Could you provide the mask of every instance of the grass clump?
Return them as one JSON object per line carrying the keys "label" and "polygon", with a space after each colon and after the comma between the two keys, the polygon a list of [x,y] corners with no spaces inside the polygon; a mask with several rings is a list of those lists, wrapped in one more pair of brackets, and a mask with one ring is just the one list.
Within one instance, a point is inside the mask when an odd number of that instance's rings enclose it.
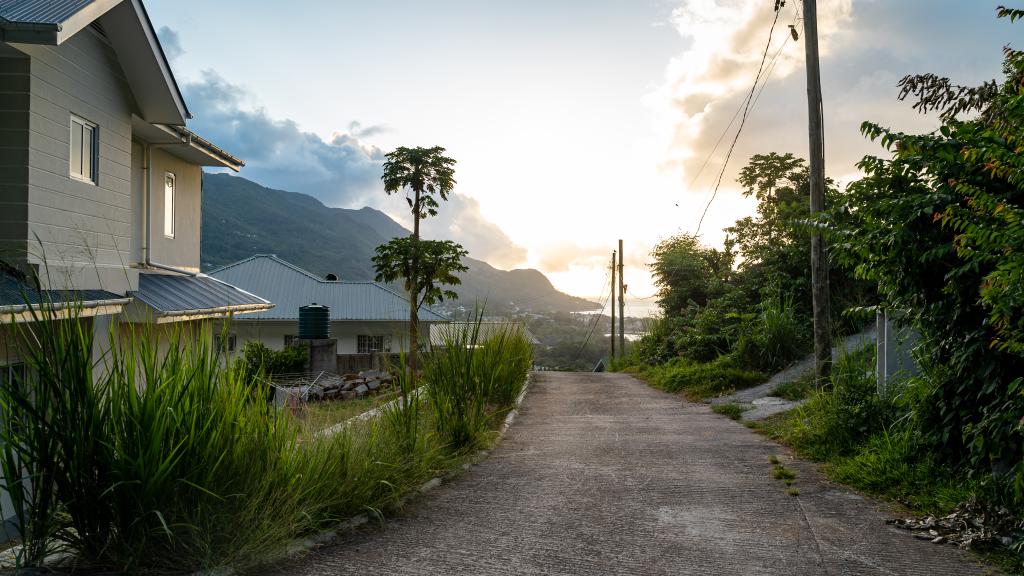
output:
{"label": "grass clump", "polygon": [[[355,423],[330,436],[310,435],[288,411],[276,409],[256,392],[266,379],[250,373],[243,362],[230,368],[212,342],[210,326],[199,323],[175,331],[152,325],[135,325],[130,332],[111,334],[109,353],[95,364],[92,323],[73,308],[61,319],[50,306],[34,307],[34,321],[14,327],[32,374],[0,389],[0,468],[23,534],[18,567],[41,567],[53,551],[69,552],[77,569],[127,573],[190,572],[228,566],[249,566],[278,556],[294,538],[326,529],[358,514],[387,512],[424,482],[442,472],[457,469],[465,458],[460,448],[478,443],[490,433],[486,427],[473,427],[461,446],[437,431],[447,430],[452,412],[445,404],[410,401],[385,411],[381,418]],[[453,363],[436,365],[430,383],[443,382],[439,366],[449,366],[467,389],[492,410],[513,392],[499,389],[526,375],[520,347],[506,355],[493,351],[473,355],[468,374]],[[406,382],[398,380],[403,393],[408,393]],[[447,397],[466,397],[456,390]],[[451,357],[464,360],[462,350]]]}
{"label": "grass clump", "polygon": [[815,379],[812,371],[793,381],[785,382],[776,387],[771,395],[791,401],[798,401],[809,397],[815,390]]}
{"label": "grass clump", "polygon": [[735,403],[725,403],[721,404],[713,404],[711,407],[714,412],[728,417],[733,420],[739,420],[742,416],[743,412],[748,408],[747,406]]}
{"label": "grass clump", "polygon": [[438,433],[445,443],[458,451],[474,449],[484,438],[484,431],[496,418],[512,408],[525,383],[532,359],[532,347],[522,331],[512,327],[500,327],[488,334],[486,338],[481,337],[482,311],[467,330],[449,330],[444,333],[442,347],[431,354],[425,361],[423,375],[428,386],[427,395]]}
{"label": "grass clump", "polygon": [[680,357],[664,365],[649,368],[641,372],[642,376],[655,386],[667,392],[674,393],[680,392],[691,401],[701,401],[707,398],[729,394],[739,389],[748,388],[762,382],[767,378],[763,373],[736,367],[730,357],[723,356],[707,363],[691,363]]}

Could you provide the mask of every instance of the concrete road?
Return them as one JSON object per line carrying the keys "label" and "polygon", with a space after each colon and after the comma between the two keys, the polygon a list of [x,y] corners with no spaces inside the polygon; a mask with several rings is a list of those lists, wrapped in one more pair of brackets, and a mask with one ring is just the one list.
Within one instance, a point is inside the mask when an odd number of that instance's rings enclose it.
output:
{"label": "concrete road", "polygon": [[[492,456],[457,479],[429,493],[384,526],[361,529],[332,544],[275,568],[283,575],[497,575],[520,574],[643,575],[942,575],[991,573],[958,549],[918,540],[885,524],[886,515],[881,505],[828,482],[809,464],[791,460],[787,451],[733,421],[620,374],[538,373],[516,421]],[[771,477],[768,458],[775,453],[795,472],[799,496],[788,496],[785,485]]]}

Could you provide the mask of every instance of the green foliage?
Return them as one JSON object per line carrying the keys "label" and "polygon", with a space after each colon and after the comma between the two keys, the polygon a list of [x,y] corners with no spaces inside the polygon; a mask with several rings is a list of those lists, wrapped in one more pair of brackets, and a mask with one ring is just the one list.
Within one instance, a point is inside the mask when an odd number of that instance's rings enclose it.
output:
{"label": "green foliage", "polygon": [[[294,538],[327,528],[357,514],[385,511],[440,470],[456,469],[461,462],[431,430],[445,426],[444,415],[417,408],[398,418],[389,417],[353,424],[330,436],[302,435],[290,415],[251,398],[252,382],[244,362],[230,369],[210,341],[208,328],[170,334],[158,327],[139,327],[127,338],[111,333],[109,354],[95,366],[92,323],[72,307],[68,319],[58,320],[52,306],[42,305],[34,322],[15,325],[15,336],[24,347],[33,377],[0,388],[0,437],[6,486],[25,527],[20,567],[39,567],[48,553],[60,549],[73,553],[78,568],[119,573],[191,572],[229,565],[249,566],[282,553]],[[486,401],[495,406],[512,391],[500,389],[518,376],[526,377],[521,348],[509,341],[509,354],[486,356],[474,365],[473,379],[493,383]],[[487,435],[487,428],[473,430],[479,437],[466,439],[472,445]]]}
{"label": "green foliage", "polygon": [[485,338],[481,337],[482,312],[478,312],[474,323],[467,330],[446,330],[442,347],[431,352],[424,366],[423,376],[428,385],[427,396],[434,415],[437,433],[446,445],[459,452],[475,449],[485,439],[483,433],[494,416],[510,409],[524,386],[531,362],[531,346],[521,331],[509,328],[496,331]]}
{"label": "green foliage", "polygon": [[[942,127],[926,135],[907,135],[866,122],[861,130],[888,150],[890,158],[866,157],[859,165],[866,177],[850,186],[847,205],[824,220],[830,227],[837,260],[865,279],[875,282],[887,308],[907,311],[906,319],[924,338],[918,349],[930,383],[930,392],[916,408],[925,442],[955,462],[968,461],[975,472],[987,473],[992,464],[1016,466],[1020,498],[1024,499],[1024,379],[1024,229],[1020,224],[1024,208],[1024,163],[1021,155],[1024,130],[1024,56],[1007,48],[1004,60],[1005,81],[971,89],[954,87],[946,80],[927,75],[904,78],[902,96],[915,95],[920,110],[942,110]],[[958,115],[969,111],[979,114],[964,121]]]}
{"label": "green foliage", "polygon": [[661,366],[649,368],[641,374],[657,387],[671,393],[682,392],[689,399],[699,401],[709,397],[718,396],[733,392],[738,389],[748,388],[765,380],[765,374],[735,367],[729,357],[721,357],[709,363],[691,363],[680,358]]}
{"label": "green foliage", "polygon": [[385,191],[389,195],[407,189],[413,191],[415,197],[406,199],[417,221],[437,214],[439,206],[435,195],[445,202],[455,186],[454,173],[455,160],[444,155],[445,148],[438,146],[428,148],[420,147],[400,147],[386,155],[381,179],[384,183]]}
{"label": "green foliage", "polygon": [[723,403],[721,404],[713,404],[711,407],[714,412],[728,417],[733,420],[738,420],[742,417],[742,413],[749,408],[736,403]]}
{"label": "green foliage", "polygon": [[776,387],[771,395],[792,401],[801,400],[810,396],[815,390],[815,380],[813,371],[797,379],[787,382]]}
{"label": "green foliage", "polygon": [[719,284],[727,279],[731,271],[733,261],[732,254],[728,251],[720,251],[702,246],[697,236],[686,234],[680,234],[662,241],[652,251],[653,262],[651,268],[654,281],[659,290],[658,303],[665,312],[671,314],[680,313],[692,304],[703,307],[719,290]]}
{"label": "green foliage", "polygon": [[242,361],[244,365],[245,374],[254,375],[261,375],[269,377],[281,374],[292,374],[302,372],[308,359],[308,346],[301,344],[286,347],[279,351],[275,351],[259,341],[249,340],[243,346]]}
{"label": "green foliage", "polygon": [[454,299],[458,296],[454,291],[441,288],[445,285],[460,285],[462,280],[456,275],[469,269],[461,260],[469,254],[462,246],[451,241],[434,241],[418,240],[412,237],[399,237],[377,247],[376,252],[372,259],[376,272],[376,281],[390,283],[403,279],[406,291],[414,291],[418,305],[432,305],[442,302],[446,299]]}

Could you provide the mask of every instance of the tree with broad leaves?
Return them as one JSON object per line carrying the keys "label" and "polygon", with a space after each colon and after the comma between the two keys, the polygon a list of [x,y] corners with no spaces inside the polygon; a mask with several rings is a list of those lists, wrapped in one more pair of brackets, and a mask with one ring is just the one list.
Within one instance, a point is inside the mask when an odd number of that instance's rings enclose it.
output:
{"label": "tree with broad leaves", "polygon": [[467,270],[460,261],[466,254],[460,245],[450,242],[422,242],[420,236],[420,220],[437,215],[439,207],[438,199],[446,201],[455,186],[454,169],[455,160],[444,155],[445,149],[439,146],[429,147],[400,147],[386,155],[381,178],[388,196],[405,190],[407,202],[413,217],[413,232],[409,238],[397,238],[377,248],[377,255],[373,258],[378,280],[391,282],[403,277],[405,289],[409,292],[410,314],[410,371],[414,374],[417,367],[418,335],[418,308],[423,303],[430,304],[455,295],[450,291],[441,290],[440,285],[460,283],[455,273]]}

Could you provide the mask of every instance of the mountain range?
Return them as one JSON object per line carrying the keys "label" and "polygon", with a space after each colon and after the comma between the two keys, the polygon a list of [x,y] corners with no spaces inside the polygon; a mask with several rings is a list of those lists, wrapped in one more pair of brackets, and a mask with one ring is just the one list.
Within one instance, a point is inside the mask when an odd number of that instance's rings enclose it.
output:
{"label": "mountain range", "polygon": [[[373,280],[374,272],[371,260],[376,247],[395,237],[410,235],[409,231],[381,211],[372,208],[350,209],[328,207],[312,196],[268,188],[244,178],[227,174],[204,174],[203,184],[201,261],[204,272],[257,254],[273,254],[318,275],[335,274],[342,280],[359,281]],[[594,303],[558,291],[540,271],[533,269],[500,270],[482,261],[466,257],[464,262],[470,269],[461,275],[462,284],[452,288],[460,296],[457,304],[471,309],[476,303],[485,303],[490,311],[579,311],[597,308]]]}

